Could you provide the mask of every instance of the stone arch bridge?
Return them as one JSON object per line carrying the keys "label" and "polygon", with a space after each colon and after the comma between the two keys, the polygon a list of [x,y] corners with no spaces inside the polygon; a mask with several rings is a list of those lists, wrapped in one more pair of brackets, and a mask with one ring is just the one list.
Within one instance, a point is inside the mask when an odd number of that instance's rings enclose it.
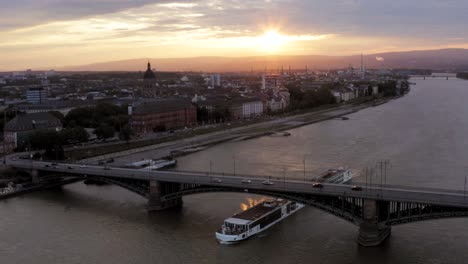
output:
{"label": "stone arch bridge", "polygon": [[384,185],[360,186],[354,189],[350,185],[338,184],[323,184],[320,188],[314,187],[313,183],[285,178],[263,177],[247,175],[231,175],[215,173],[182,171],[152,171],[137,169],[118,168],[105,166],[89,166],[63,163],[59,164],[46,162],[33,162],[22,160],[10,161],[10,166],[31,172],[33,176],[33,181],[44,184],[49,182],[68,183],[88,179],[117,185],[148,199],[148,210],[153,211],[163,210],[181,205],[184,196],[210,192],[244,192],[288,199],[312,206],[341,218],[359,227],[358,244],[365,246],[376,246],[382,243],[391,233],[391,226],[408,223],[427,220],[468,216],[468,202],[464,191],[455,191],[447,190]]}

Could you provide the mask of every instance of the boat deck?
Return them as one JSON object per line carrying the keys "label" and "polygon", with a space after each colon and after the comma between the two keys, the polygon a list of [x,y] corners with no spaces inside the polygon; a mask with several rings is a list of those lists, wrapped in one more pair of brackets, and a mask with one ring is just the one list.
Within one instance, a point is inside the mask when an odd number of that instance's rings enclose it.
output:
{"label": "boat deck", "polygon": [[[259,218],[267,213],[276,209],[280,207],[288,202],[287,200],[273,200],[269,201],[265,201],[247,210],[234,215],[232,218],[236,218],[241,219],[253,221]],[[266,204],[270,204],[272,206],[265,206]]]}

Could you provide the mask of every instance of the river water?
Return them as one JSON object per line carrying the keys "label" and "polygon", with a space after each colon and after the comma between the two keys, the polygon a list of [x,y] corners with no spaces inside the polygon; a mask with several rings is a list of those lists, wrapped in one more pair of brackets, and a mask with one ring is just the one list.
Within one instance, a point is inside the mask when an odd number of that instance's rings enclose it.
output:
{"label": "river water", "polygon": [[[357,227],[319,210],[307,207],[258,237],[237,245],[218,245],[213,234],[225,218],[240,210],[242,203],[248,204],[248,199],[258,199],[262,197],[245,194],[216,193],[184,197],[184,206],[179,210],[148,214],[145,210],[145,199],[114,186],[87,186],[77,183],[55,191],[36,193],[0,202],[0,263],[236,263],[468,263],[468,219],[450,219],[415,223],[393,227],[391,237],[379,248],[362,248],[356,245]],[[291,130],[291,137],[264,137],[247,141],[222,144],[180,159],[178,169],[244,173],[301,178],[305,175],[308,179],[328,168],[348,167],[361,176],[353,181],[380,183],[443,188],[463,189],[468,157],[468,82],[460,80],[429,80],[411,80],[417,83],[407,96],[380,106],[369,108],[349,116],[350,121],[332,120]],[[380,177],[380,167],[375,165],[382,160],[389,160],[386,177]],[[374,176],[365,177],[365,168],[376,168]]]}

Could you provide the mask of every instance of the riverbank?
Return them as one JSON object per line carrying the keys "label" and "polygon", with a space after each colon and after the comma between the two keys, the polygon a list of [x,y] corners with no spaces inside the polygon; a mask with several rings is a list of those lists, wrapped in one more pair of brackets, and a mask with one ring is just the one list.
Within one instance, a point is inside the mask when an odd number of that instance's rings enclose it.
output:
{"label": "riverbank", "polygon": [[114,161],[113,166],[122,166],[128,163],[143,159],[159,159],[170,156],[177,157],[195,152],[221,143],[233,140],[237,141],[250,139],[268,135],[275,132],[284,131],[311,124],[331,119],[345,116],[370,107],[385,103],[395,98],[381,98],[376,100],[370,99],[337,106],[298,114],[290,116],[277,117],[271,120],[233,128],[228,128],[221,131],[185,138],[163,143],[111,153],[81,160],[79,163],[92,164],[98,163],[99,161],[113,159]]}

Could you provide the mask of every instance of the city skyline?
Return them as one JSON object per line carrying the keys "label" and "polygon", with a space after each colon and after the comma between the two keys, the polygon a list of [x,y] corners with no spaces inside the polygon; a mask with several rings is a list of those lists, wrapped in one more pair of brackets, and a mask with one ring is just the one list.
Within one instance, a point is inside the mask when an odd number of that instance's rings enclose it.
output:
{"label": "city skyline", "polygon": [[107,1],[77,1],[47,0],[40,3],[30,0],[9,2],[0,12],[0,46],[4,52],[3,61],[0,70],[32,68],[57,67],[136,58],[172,58],[213,56],[311,55],[350,55],[397,51],[448,48],[468,48],[468,38],[461,33],[468,19],[463,16],[468,4],[461,1],[440,2],[398,1],[339,1],[332,3],[321,1],[313,2],[296,0],[284,1],[251,1],[247,4],[236,1],[131,1],[127,0]]}

